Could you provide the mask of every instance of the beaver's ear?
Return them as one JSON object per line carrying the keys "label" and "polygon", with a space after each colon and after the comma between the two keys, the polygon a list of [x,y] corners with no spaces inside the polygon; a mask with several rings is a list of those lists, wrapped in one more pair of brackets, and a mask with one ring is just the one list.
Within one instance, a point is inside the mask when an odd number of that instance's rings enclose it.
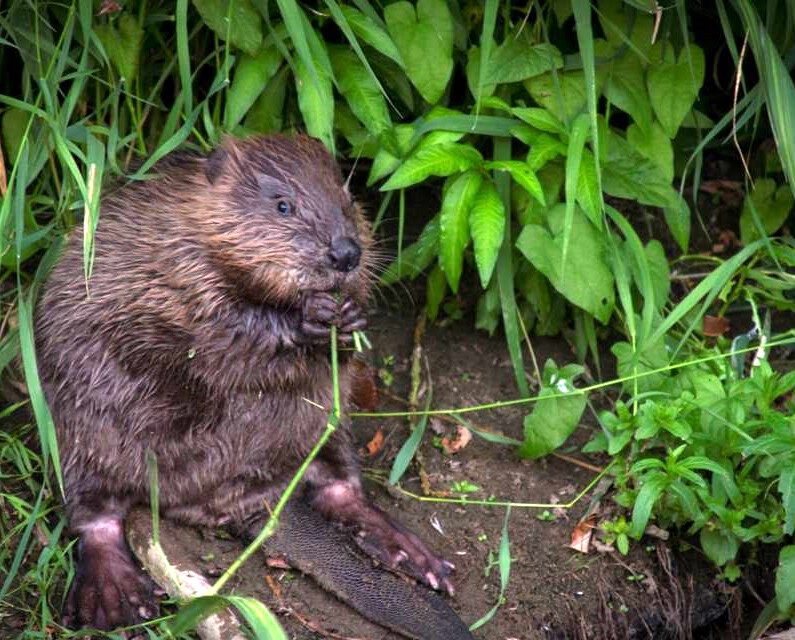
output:
{"label": "beaver's ear", "polygon": [[219,146],[210,153],[206,158],[204,168],[207,179],[210,184],[215,184],[218,179],[223,173],[229,159],[229,151],[222,146]]}

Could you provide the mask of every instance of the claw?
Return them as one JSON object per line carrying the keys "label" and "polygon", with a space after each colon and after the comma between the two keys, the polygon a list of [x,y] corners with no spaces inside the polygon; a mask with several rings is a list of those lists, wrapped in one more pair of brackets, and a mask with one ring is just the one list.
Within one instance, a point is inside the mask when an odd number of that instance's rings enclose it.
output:
{"label": "claw", "polygon": [[439,586],[438,578],[430,571],[425,574],[425,577],[428,583],[434,590],[438,590]]}

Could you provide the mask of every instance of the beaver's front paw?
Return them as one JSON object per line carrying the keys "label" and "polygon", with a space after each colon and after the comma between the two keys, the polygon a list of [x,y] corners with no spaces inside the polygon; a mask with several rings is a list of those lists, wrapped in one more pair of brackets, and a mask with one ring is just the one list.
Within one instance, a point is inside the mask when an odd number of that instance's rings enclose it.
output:
{"label": "beaver's front paw", "polygon": [[104,540],[100,541],[82,538],[80,542],[78,563],[75,577],[68,595],[63,617],[64,625],[71,628],[87,627],[103,630],[112,630],[119,627],[134,625],[157,616],[159,612],[158,591],[152,580],[136,566],[122,539],[112,541]]}
{"label": "beaver's front paw", "polygon": [[311,292],[304,297],[302,305],[302,316],[299,331],[300,340],[305,343],[312,344],[321,344],[328,343],[330,339],[331,329],[333,325],[338,327],[338,340],[343,343],[351,343],[353,331],[364,329],[368,323],[363,311],[352,299],[348,298],[340,304],[332,294],[325,292]]}

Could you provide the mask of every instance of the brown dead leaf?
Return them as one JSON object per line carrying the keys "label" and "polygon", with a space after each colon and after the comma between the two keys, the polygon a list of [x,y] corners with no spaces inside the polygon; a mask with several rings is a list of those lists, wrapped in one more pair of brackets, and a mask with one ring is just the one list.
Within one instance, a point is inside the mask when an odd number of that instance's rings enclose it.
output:
{"label": "brown dead leaf", "polygon": [[703,333],[705,336],[716,337],[723,335],[729,330],[730,326],[729,320],[724,317],[720,317],[705,315],[703,319]]}
{"label": "brown dead leaf", "polygon": [[470,430],[463,426],[457,426],[455,436],[451,438],[446,436],[441,439],[441,444],[446,454],[454,454],[466,447],[473,437]]}
{"label": "brown dead leaf", "polygon": [[373,436],[363,449],[361,453],[368,457],[373,457],[382,450],[385,441],[385,437],[382,429],[378,428]]}
{"label": "brown dead leaf", "polygon": [[376,373],[374,369],[366,363],[358,358],[354,358],[351,362],[351,400],[361,411],[373,411],[379,406],[379,395],[376,380]]}
{"label": "brown dead leaf", "polygon": [[573,530],[571,536],[571,541],[568,546],[577,551],[583,553],[588,553],[593,530],[596,524],[596,514],[592,514],[579,521]]}

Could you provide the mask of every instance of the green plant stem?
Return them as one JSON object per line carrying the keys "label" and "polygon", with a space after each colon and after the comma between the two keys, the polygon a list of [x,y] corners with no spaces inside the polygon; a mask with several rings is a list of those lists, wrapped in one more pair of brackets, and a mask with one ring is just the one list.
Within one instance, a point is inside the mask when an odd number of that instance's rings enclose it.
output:
{"label": "green plant stem", "polygon": [[416,494],[399,486],[392,487],[401,493],[418,501],[448,504],[455,504],[467,506],[508,507],[545,509],[558,508],[571,510],[609,471],[614,464],[610,464],[599,473],[570,501],[566,503],[541,503],[486,500],[474,500],[466,497],[456,498],[449,498]]}
{"label": "green plant stem", "polygon": [[[635,374],[597,383],[581,388],[569,393],[559,393],[544,395],[543,399],[570,397],[577,394],[587,394],[597,390],[616,385],[636,379],[714,361],[757,350],[759,345],[699,358]],[[405,417],[421,415],[453,415],[534,403],[540,400],[541,396],[534,396],[456,408],[437,409],[426,411],[378,412],[351,412],[349,417]],[[769,349],[773,347],[792,343],[795,338],[795,330],[791,330],[769,341],[764,345]]]}
{"label": "green plant stem", "polygon": [[278,525],[279,517],[298,486],[302,480],[308,468],[336,429],[340,416],[340,396],[338,372],[337,332],[336,326],[331,326],[331,355],[332,377],[334,405],[323,433],[291,479],[275,506],[264,527],[256,537],[217,580],[206,595],[216,595],[244,563],[261,547],[265,540],[272,536]]}

